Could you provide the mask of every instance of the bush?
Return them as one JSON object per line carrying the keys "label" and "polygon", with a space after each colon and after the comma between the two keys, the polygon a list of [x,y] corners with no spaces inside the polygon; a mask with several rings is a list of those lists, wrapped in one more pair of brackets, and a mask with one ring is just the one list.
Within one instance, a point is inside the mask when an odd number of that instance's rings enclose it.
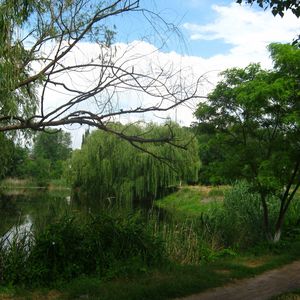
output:
{"label": "bush", "polygon": [[28,263],[28,258],[29,254],[28,250],[32,247],[32,238],[30,232],[24,232],[20,235],[16,234],[0,239],[0,282],[8,284],[15,283],[20,283],[24,282],[29,274]]}
{"label": "bush", "polygon": [[260,198],[259,194],[251,191],[250,187],[247,183],[242,181],[235,184],[233,188],[225,193],[224,204],[224,217],[223,221],[224,231],[224,239],[227,243],[236,245],[247,246],[256,242],[264,237],[262,230],[263,226],[263,215]]}
{"label": "bush", "polygon": [[71,279],[83,275],[98,275],[104,277],[112,277],[144,271],[162,261],[164,257],[164,247],[162,241],[157,237],[152,235],[150,231],[138,214],[131,214],[124,217],[102,214],[95,217],[90,216],[84,221],[73,215],[65,216],[56,222],[48,225],[45,229],[35,233],[34,242],[30,244],[30,248],[25,249],[24,244],[17,244],[16,248],[1,249],[0,264],[1,279],[2,283],[43,285]]}
{"label": "bush", "polygon": [[[260,199],[258,194],[253,192],[248,184],[242,181],[243,182],[238,182],[230,189],[225,192],[223,205],[218,205],[212,206],[207,212],[203,213],[199,220],[201,229],[206,237],[206,239],[212,240],[220,247],[241,247],[243,248],[252,245],[262,239],[263,239],[264,235],[261,229],[263,225],[263,214]],[[271,198],[270,201],[274,201]]]}

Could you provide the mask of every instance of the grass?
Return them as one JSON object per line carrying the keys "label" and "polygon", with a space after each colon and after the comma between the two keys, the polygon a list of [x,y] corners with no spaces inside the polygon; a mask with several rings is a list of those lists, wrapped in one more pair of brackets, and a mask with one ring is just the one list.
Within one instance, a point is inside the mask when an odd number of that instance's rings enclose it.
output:
{"label": "grass", "polygon": [[272,300],[299,300],[300,298],[300,289],[290,292],[282,294],[278,296],[272,298]]}
{"label": "grass", "polygon": [[215,205],[222,201],[224,196],[224,191],[229,188],[226,186],[215,187],[197,186],[181,187],[177,192],[171,194],[161,199],[156,201],[155,204],[160,208],[162,208],[173,214],[185,217],[190,217],[192,218],[200,215],[211,208],[211,206]]}
{"label": "grass", "polygon": [[0,183],[0,188],[10,191],[13,190],[15,194],[16,193],[24,193],[24,190],[29,189],[46,189],[46,188],[50,190],[62,190],[69,189],[68,185],[64,179],[50,179],[46,186],[39,186],[36,181],[32,178],[28,179],[10,178],[4,178]]}
{"label": "grass", "polygon": [[[121,299],[165,299],[183,296],[203,291],[207,289],[225,284],[237,279],[254,276],[267,270],[279,267],[298,258],[298,254],[300,249],[300,240],[287,247],[285,244],[285,253],[280,253],[280,246],[276,246],[272,249],[264,246],[260,251],[261,255],[256,255],[250,252],[234,255],[224,253],[223,257],[219,257],[214,261],[194,266],[186,266],[174,265],[168,268],[154,271],[142,276],[108,282],[101,282],[94,279],[87,290],[89,279],[85,279],[83,283],[81,279],[70,284],[63,292],[65,299],[76,299],[83,295],[91,296],[91,299]],[[252,252],[258,251],[258,249],[253,249]]]}
{"label": "grass", "polygon": [[[270,246],[269,248],[264,245],[259,250],[257,247],[246,253],[241,253],[238,255],[228,255],[225,253],[223,257],[218,257],[215,261],[194,266],[182,266],[173,264],[160,267],[160,269],[148,270],[142,274],[125,278],[119,278],[112,280],[105,280],[93,277],[81,277],[69,283],[62,283],[50,290],[44,289],[31,291],[20,288],[0,288],[0,299],[83,299],[120,300],[136,300],[140,299],[149,300],[160,300],[184,296],[190,294],[196,293],[231,282],[236,279],[254,276],[267,270],[279,267],[298,258],[298,254],[300,249],[300,238],[298,241],[288,245],[283,243],[281,246]],[[280,247],[285,249],[285,253],[280,253]],[[278,298],[278,300],[292,298]],[[261,254],[255,255],[257,251]]]}
{"label": "grass", "polygon": [[[150,267],[142,270],[136,275],[131,274],[121,278],[102,278],[82,276],[69,282],[58,283],[50,289],[38,289],[31,291],[27,289],[18,287],[0,287],[0,299],[99,299],[103,300],[110,299],[130,300],[139,299],[168,299],[196,293],[231,282],[236,279],[240,279],[257,275],[267,270],[277,268],[299,258],[300,248],[300,234],[283,240],[277,244],[263,243],[242,252],[236,252],[230,249],[221,249],[207,253],[205,259],[195,260],[188,251],[190,248],[192,253],[201,246],[201,241],[190,236],[189,227],[190,221],[185,228],[179,227],[172,228],[170,233],[166,232],[164,238],[167,244],[170,243],[170,252],[168,257],[173,261],[156,269]],[[219,205],[223,199],[224,191],[227,187],[216,188],[198,187],[184,187],[175,193],[156,202],[158,206],[174,214],[192,218],[199,215],[209,209],[213,205]],[[182,237],[186,237],[188,244],[184,243]],[[278,300],[295,298],[273,298]],[[178,242],[174,248],[174,238]],[[289,297],[289,294],[281,297]],[[205,245],[201,251],[206,249]],[[198,244],[194,245],[195,240]],[[185,257],[189,259],[184,261]]]}

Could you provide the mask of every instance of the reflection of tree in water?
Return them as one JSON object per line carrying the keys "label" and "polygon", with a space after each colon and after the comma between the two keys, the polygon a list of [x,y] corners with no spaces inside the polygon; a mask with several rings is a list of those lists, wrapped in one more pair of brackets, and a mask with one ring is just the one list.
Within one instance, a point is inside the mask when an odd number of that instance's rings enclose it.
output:
{"label": "reflection of tree in water", "polygon": [[0,234],[1,236],[7,232],[13,225],[18,223],[20,221],[20,217],[21,213],[17,205],[17,196],[13,195],[8,195],[1,193],[0,194],[0,216],[1,220],[0,225]]}
{"label": "reflection of tree in water", "polygon": [[7,214],[16,214],[18,210],[16,203],[17,199],[17,196],[15,195],[8,195],[0,192],[0,214],[4,213]]}
{"label": "reflection of tree in water", "polygon": [[46,224],[65,213],[67,204],[66,200],[66,196],[55,193],[48,193],[44,191],[42,192],[33,192],[22,194],[0,194],[0,217],[1,221],[0,226],[0,236],[2,236],[12,228],[15,226],[19,226],[26,223],[26,218],[30,218],[33,224],[33,229],[37,230],[41,228]]}

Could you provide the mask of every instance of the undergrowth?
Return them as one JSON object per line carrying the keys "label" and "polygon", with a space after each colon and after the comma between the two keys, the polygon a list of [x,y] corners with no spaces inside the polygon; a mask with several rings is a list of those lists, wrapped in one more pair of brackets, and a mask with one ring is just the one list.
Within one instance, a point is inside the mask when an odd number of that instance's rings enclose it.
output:
{"label": "undergrowth", "polygon": [[126,276],[132,273],[146,272],[148,268],[162,263],[164,259],[164,246],[159,236],[154,236],[141,218],[139,214],[130,214],[126,216],[114,216],[106,214],[101,214],[97,216],[90,216],[84,220],[80,217],[75,215],[66,215],[38,232],[23,234],[22,238],[16,235],[8,243],[3,241],[0,246],[0,270],[1,276],[0,281],[2,285],[13,284],[37,285],[50,285],[58,282],[75,278],[81,275],[96,275],[101,277],[112,278],[119,276]]}

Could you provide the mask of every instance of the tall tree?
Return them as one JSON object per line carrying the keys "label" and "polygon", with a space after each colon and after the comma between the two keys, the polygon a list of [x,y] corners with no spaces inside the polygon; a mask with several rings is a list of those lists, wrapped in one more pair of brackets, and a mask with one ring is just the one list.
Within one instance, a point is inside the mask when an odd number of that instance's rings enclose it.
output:
{"label": "tall tree", "polygon": [[[300,56],[300,50],[296,46],[277,44],[270,44],[269,49],[274,62],[274,69],[270,71],[262,70],[258,64],[252,64],[244,69],[229,69],[222,73],[224,78],[210,95],[208,102],[199,104],[196,114],[199,121],[199,130],[201,134],[209,132],[213,146],[218,142],[220,154],[216,161],[209,162],[214,165],[213,170],[224,176],[231,173],[231,178],[245,178],[252,183],[256,191],[260,194],[263,211],[265,231],[268,238],[277,241],[280,237],[285,215],[300,185]],[[279,199],[280,206],[275,227],[271,228],[269,217],[269,200],[271,196]]]}
{"label": "tall tree", "polygon": [[[197,142],[189,132],[185,129],[181,128],[177,125],[172,125],[173,129],[177,138],[175,146],[167,144],[146,144],[142,149],[140,146],[134,147],[126,141],[101,131],[93,131],[86,139],[81,150],[74,151],[70,163],[71,168],[69,172],[70,179],[73,187],[98,196],[101,201],[112,197],[126,202],[152,200],[168,192],[171,187],[177,186],[181,180],[188,182],[196,182],[200,164],[198,155]],[[168,134],[168,126],[159,126],[151,124],[146,127],[142,127],[135,125],[126,126],[118,124],[113,125],[127,134],[134,135],[141,135],[154,140],[158,137]],[[181,148],[188,148],[186,151]]]}
{"label": "tall tree", "polygon": [[39,132],[36,137],[34,142],[33,149],[33,157],[34,161],[32,161],[29,168],[31,173],[31,176],[45,179],[54,178],[58,179],[62,176],[63,170],[63,162],[70,158],[71,154],[71,138],[69,132],[51,130],[47,132]]}
{"label": "tall tree", "polygon": [[14,145],[13,141],[6,137],[7,136],[3,133],[0,133],[0,150],[1,148],[0,155],[0,166],[1,164],[0,173],[0,179],[1,179],[7,175],[9,173],[11,166],[12,153],[14,149]]}
{"label": "tall tree", "polygon": [[[197,97],[197,80],[191,84],[184,84],[184,78],[178,78],[180,72],[173,67],[150,66],[144,69],[137,65],[137,56],[128,57],[125,53],[118,53],[112,43],[115,31],[114,26],[109,26],[117,15],[133,13],[146,15],[146,19],[150,20],[149,16],[150,12],[141,8],[139,0],[111,0],[107,1],[77,0],[34,1],[30,0],[0,0],[0,131],[6,131],[22,129],[43,130],[47,127],[52,127],[68,124],[86,124],[117,135],[122,138],[137,142],[146,141],[142,136],[126,136],[110,125],[113,118],[130,114],[143,114],[147,112],[166,111],[192,98]],[[124,97],[124,91],[139,92],[156,100],[150,104],[126,105],[120,108],[119,97]],[[97,53],[91,57],[83,58],[82,51],[79,59],[75,57],[81,46],[92,41]],[[64,100],[46,105],[50,89],[59,90],[62,95],[66,95]],[[173,138],[171,130],[168,136],[164,136],[164,141],[169,141]],[[140,60],[145,63],[141,55]],[[85,79],[89,84],[84,84]]]}
{"label": "tall tree", "polygon": [[35,158],[42,158],[47,159],[54,163],[59,160],[65,160],[69,158],[71,154],[71,137],[69,132],[51,130],[47,133],[43,132],[38,133],[34,141],[33,154]]}

